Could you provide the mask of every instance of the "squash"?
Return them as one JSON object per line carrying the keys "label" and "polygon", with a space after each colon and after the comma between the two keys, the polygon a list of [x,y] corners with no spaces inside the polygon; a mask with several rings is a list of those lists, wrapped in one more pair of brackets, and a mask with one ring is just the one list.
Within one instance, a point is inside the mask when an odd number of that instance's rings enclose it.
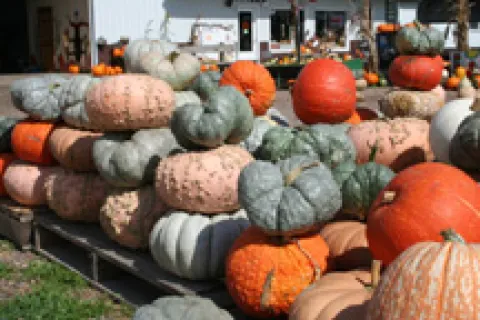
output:
{"label": "squash", "polygon": [[203,72],[194,79],[192,83],[188,89],[189,90],[202,94],[202,99],[204,100],[213,92],[218,90],[221,77],[222,76],[220,72],[212,71],[206,71],[208,72]]}
{"label": "squash", "polygon": [[448,78],[445,84],[445,87],[448,89],[454,90],[458,89],[460,85],[461,79],[455,76],[453,76]]}
{"label": "squash", "polygon": [[235,62],[223,71],[223,73],[219,83],[220,86],[232,86],[244,94],[248,99],[255,115],[258,116],[265,115],[267,111],[273,104],[276,94],[276,87],[275,82],[270,73],[263,65],[252,61],[240,60]]}
{"label": "squash", "polygon": [[194,213],[188,213],[180,211],[173,211],[158,220],[150,233],[150,251],[154,260],[161,268],[182,278],[196,280],[203,280],[219,278],[225,276],[225,261],[232,244],[237,238],[250,224],[244,211],[240,210],[234,213],[224,213],[215,215],[211,217]]}
{"label": "squash", "polygon": [[200,97],[193,91],[176,91],[175,94],[175,107],[178,108],[188,104],[200,104],[202,103]]}
{"label": "squash", "polygon": [[345,161],[331,168],[331,170],[332,174],[340,189],[342,188],[343,184],[351,175],[357,168],[357,163],[356,165],[355,159],[350,159],[352,160]]}
{"label": "squash", "polygon": [[130,42],[125,49],[124,56],[125,68],[127,72],[132,73],[138,73],[142,71],[141,66],[141,57],[145,54],[151,52],[158,52],[166,56],[172,52],[178,49],[176,44],[163,40],[157,40],[142,38]]}
{"label": "squash", "polygon": [[247,315],[257,318],[272,319],[278,316],[285,316],[297,296],[307,287],[322,276],[327,269],[329,250],[324,240],[316,233],[286,242],[274,237],[270,237],[256,227],[248,227],[235,241],[226,260],[226,286],[236,305]]}
{"label": "squash", "polygon": [[465,76],[466,78],[467,73],[467,69],[466,68],[462,66],[458,66],[455,70],[455,75],[462,80]]}
{"label": "squash", "polygon": [[387,269],[372,297],[368,307],[366,319],[377,320],[389,319],[394,320],[417,319],[433,320],[440,319],[477,319],[480,300],[478,293],[478,283],[480,283],[480,247],[476,244],[468,244],[453,230],[448,229],[440,231],[443,242],[425,240],[410,247],[401,254]]}
{"label": "squash", "polygon": [[443,53],[445,42],[444,33],[432,27],[423,25],[419,21],[415,21],[412,26],[405,26],[400,29],[395,38],[395,44],[398,51],[401,55],[439,55]]}
{"label": "squash", "polygon": [[447,164],[430,162],[415,165],[402,171],[379,193],[370,210],[367,223],[367,237],[370,249],[374,258],[388,265],[406,249],[416,243],[423,241],[441,241],[440,231],[446,228],[453,228],[462,234],[469,241],[476,242],[480,241],[480,234],[478,230],[480,226],[480,218],[478,214],[480,207],[480,190],[477,183],[461,170]]}
{"label": "squash", "polygon": [[94,142],[93,147],[93,160],[97,169],[101,176],[113,186],[122,187],[138,187],[153,182],[157,165],[163,159],[174,153],[182,151],[168,127],[160,129],[148,129],[140,130],[132,134],[128,132],[113,132],[105,134]]}
{"label": "squash", "polygon": [[93,159],[93,144],[102,134],[70,128],[65,126],[59,126],[53,130],[48,139],[48,143],[51,154],[62,167],[79,172],[94,172],[96,169]]}
{"label": "squash", "polygon": [[461,98],[475,98],[476,96],[477,91],[468,77],[464,77],[460,82],[458,86],[458,97]]}
{"label": "squash", "polygon": [[209,299],[197,296],[184,295],[186,296],[170,296],[159,298],[154,301],[150,304],[144,305],[138,308],[133,316],[132,320],[152,320],[156,319],[161,320],[209,320],[213,319],[218,320],[234,320],[234,318],[226,311],[220,308]]}
{"label": "squash", "polygon": [[12,150],[19,159],[42,165],[51,165],[55,163],[55,160],[52,155],[48,144],[50,135],[53,131],[55,127],[55,124],[48,122],[42,122],[25,120],[16,124],[11,134],[11,140]]}
{"label": "squash", "polygon": [[155,224],[160,217],[164,215],[168,208],[156,195],[155,189],[150,185],[135,189],[127,189],[113,188],[107,195],[100,209],[99,221],[102,228],[107,235],[114,241],[123,246],[133,249],[140,249],[147,248],[149,243],[149,236]]}
{"label": "squash", "polygon": [[93,128],[100,131],[113,131],[136,130],[150,128],[156,128],[167,127],[170,121],[175,105],[175,96],[173,91],[169,85],[162,80],[151,77],[147,75],[131,74],[123,74],[113,77],[109,77],[104,80],[90,89],[87,94],[85,107],[88,117]]}
{"label": "squash", "polygon": [[5,188],[3,180],[3,177],[8,167],[13,161],[17,160],[17,157],[12,153],[0,153],[0,196],[8,196],[8,194]]}
{"label": "squash", "polygon": [[318,124],[296,128],[288,128],[277,126],[270,128],[263,137],[262,144],[257,150],[255,155],[257,159],[275,162],[296,155],[307,155],[315,157],[330,168],[334,167],[341,163],[356,158],[356,153],[355,148],[352,142],[346,133],[349,127],[349,124],[328,125],[330,124]]}
{"label": "squash", "polygon": [[[366,79],[364,78],[360,79],[357,79],[356,81],[356,85],[357,93],[358,95],[358,91],[363,91],[368,88],[368,83]],[[365,77],[365,72],[364,75]]]}
{"label": "squash", "polygon": [[69,79],[63,86],[59,100],[61,116],[65,123],[71,126],[78,128],[90,129],[91,127],[89,119],[85,109],[85,105],[86,95],[89,89],[90,89],[101,81],[100,79],[92,77],[89,75],[78,75]]}
{"label": "squash", "polygon": [[80,71],[80,66],[76,64],[70,64],[68,67],[68,72],[74,74],[78,74]]}
{"label": "squash", "polygon": [[244,148],[248,151],[253,155],[256,153],[257,149],[261,146],[263,137],[268,130],[273,126],[277,125],[275,121],[271,120],[268,116],[264,116],[254,118],[254,123],[253,128],[249,136],[241,142],[239,145]]}
{"label": "squash", "polygon": [[13,129],[17,123],[18,123],[24,119],[20,118],[16,118],[12,117],[0,116],[0,153],[8,153],[12,151],[11,140],[11,136]]}
{"label": "squash", "polygon": [[13,81],[10,87],[10,92],[13,105],[18,109],[28,114],[30,118],[37,120],[52,120],[57,121],[60,117],[60,105],[59,101],[63,86],[67,80],[63,76],[55,74],[48,74],[43,76],[23,78]]}
{"label": "squash", "polygon": [[96,174],[92,173],[78,173],[68,170],[63,169],[57,171],[48,177],[45,183],[46,196],[48,207],[56,213],[60,218],[72,221],[91,222],[98,222],[100,209],[108,193],[110,187],[106,181]]}
{"label": "squash", "polygon": [[293,106],[296,115],[304,124],[329,123],[340,123],[350,118],[355,109],[356,103],[356,82],[351,70],[342,63],[329,59],[318,59],[307,64],[301,71],[293,88],[293,94],[292,98]]}
{"label": "squash", "polygon": [[238,180],[241,170],[254,159],[246,150],[238,146],[230,146],[226,145],[212,150],[179,154],[167,158],[160,162],[156,170],[156,177],[155,186],[159,197],[169,206],[176,209],[207,214],[212,214],[235,211],[241,208],[238,199]]}
{"label": "squash", "polygon": [[149,52],[140,57],[140,69],[151,76],[165,81],[176,91],[181,91],[186,89],[190,84],[200,73],[200,61],[190,53],[186,53],[174,51],[165,56],[162,52]]}
{"label": "squash", "polygon": [[458,128],[450,143],[449,156],[451,163],[457,167],[467,171],[478,171],[480,168],[480,148],[478,139],[479,139],[480,112],[476,112],[464,119]]}
{"label": "squash", "polygon": [[408,56],[400,55],[389,65],[388,76],[393,85],[407,89],[424,90],[426,91],[431,90],[441,83],[443,66],[442,63],[442,58],[439,56],[435,57],[423,56]]}
{"label": "squash", "polygon": [[280,161],[276,164],[263,161],[255,161],[243,168],[238,181],[238,195],[240,204],[247,212],[248,217],[252,224],[268,234],[275,235],[298,235],[317,227],[321,223],[331,220],[341,207],[342,198],[340,190],[332,175],[331,170],[314,158],[306,156],[294,156],[288,159]]}

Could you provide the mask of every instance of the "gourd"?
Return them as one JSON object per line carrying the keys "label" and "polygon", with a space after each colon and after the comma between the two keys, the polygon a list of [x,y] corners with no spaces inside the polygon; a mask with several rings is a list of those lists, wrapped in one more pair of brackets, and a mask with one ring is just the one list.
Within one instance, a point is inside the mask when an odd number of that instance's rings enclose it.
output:
{"label": "gourd", "polygon": [[154,77],[165,81],[176,91],[185,90],[190,84],[200,73],[200,60],[189,53],[188,53],[174,51],[165,56],[162,52],[150,52],[143,55],[140,59],[140,69],[144,72]]}
{"label": "gourd", "polygon": [[24,120],[16,124],[11,133],[11,143],[12,149],[16,156],[21,160],[22,160],[42,165],[51,165],[55,163],[55,160],[52,155],[49,146],[49,137],[56,125],[50,122],[45,122]]}
{"label": "gourd", "polygon": [[17,160],[17,157],[12,153],[0,153],[0,196],[8,196],[8,194],[5,188],[3,180],[3,177],[9,165],[15,160]]}
{"label": "gourd", "polygon": [[18,109],[28,114],[30,118],[37,120],[58,120],[60,117],[60,97],[63,87],[67,80],[63,76],[55,74],[47,74],[47,75],[36,77],[31,77],[20,79],[13,81],[10,87],[10,92],[13,105]]}
{"label": "gourd", "polygon": [[16,118],[12,117],[0,116],[0,152],[3,153],[8,153],[12,151],[11,142],[11,136],[13,129],[17,123],[23,120],[22,118]]}
{"label": "gourd", "polygon": [[92,128],[101,131],[125,131],[152,128],[158,128],[167,127],[170,121],[175,105],[175,96],[173,91],[169,85],[164,81],[147,75],[135,74],[124,74],[106,78],[90,89],[87,94],[85,108]]}
{"label": "gourd", "polygon": [[140,61],[141,57],[145,54],[151,52],[158,52],[166,56],[177,49],[177,45],[173,43],[163,40],[157,40],[142,38],[144,39],[137,39],[130,42],[125,49],[124,58],[126,71],[130,73],[136,73],[141,72]]}
{"label": "gourd", "polygon": [[235,211],[240,209],[238,197],[238,180],[241,170],[254,159],[247,151],[240,147],[226,145],[215,149],[199,152],[189,152],[169,157],[160,162],[156,170],[155,186],[159,197],[169,206],[176,209],[207,214],[212,214]]}
{"label": "gourd", "polygon": [[449,158],[453,165],[467,171],[478,171],[480,168],[480,153],[478,137],[479,137],[479,131],[480,113],[476,112],[464,119],[458,128],[450,143]]}
{"label": "gourd", "polygon": [[233,213],[224,213],[209,217],[204,215],[179,211],[172,211],[157,221],[150,234],[150,251],[155,261],[161,268],[182,278],[197,280],[202,280],[220,278],[225,275],[225,259],[233,243],[237,238],[250,224],[243,209]]}
{"label": "gourd", "polygon": [[248,217],[252,224],[260,228],[266,233],[274,235],[295,235],[304,233],[324,222],[331,220],[341,207],[341,192],[330,171],[326,166],[314,158],[306,156],[294,156],[288,159],[279,161],[276,165],[269,162],[261,161],[252,162],[243,169],[238,180],[238,192],[240,205],[247,211]]}
{"label": "gourd", "polygon": [[405,26],[400,29],[395,38],[395,45],[400,54],[405,55],[439,55],[443,52],[445,43],[444,34],[438,30],[432,27],[426,26],[417,21],[415,21],[412,26]]}
{"label": "gourd", "polygon": [[105,134],[94,142],[92,151],[94,164],[101,176],[113,186],[122,187],[138,187],[153,182],[155,174],[155,169],[160,161],[181,150],[169,128],[162,128],[160,129],[148,129],[140,130],[134,133],[124,132],[114,132]]}
{"label": "gourd", "polygon": [[201,104],[201,100],[199,96],[193,91],[176,91],[175,94],[175,104],[176,108],[179,108],[185,105],[190,104]]}
{"label": "gourd", "polygon": [[393,85],[408,89],[424,90],[428,91],[433,89],[440,84],[442,79],[443,61],[440,56],[433,57],[425,56],[406,56],[400,55],[389,65],[388,76]]}
{"label": "gourd", "polygon": [[254,118],[254,123],[253,128],[249,136],[238,144],[243,147],[253,155],[254,155],[262,143],[262,139],[265,134],[271,127],[276,125],[276,122],[270,119],[269,117],[262,116]]}

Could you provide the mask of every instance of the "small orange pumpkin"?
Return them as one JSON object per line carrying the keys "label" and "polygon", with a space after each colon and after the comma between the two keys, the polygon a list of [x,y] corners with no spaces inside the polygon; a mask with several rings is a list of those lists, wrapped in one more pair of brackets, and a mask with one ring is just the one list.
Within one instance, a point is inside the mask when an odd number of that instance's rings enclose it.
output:
{"label": "small orange pumpkin", "polygon": [[112,54],[113,56],[118,58],[119,57],[123,57],[124,53],[123,49],[121,48],[114,48],[112,52]]}
{"label": "small orange pumpkin", "polygon": [[445,83],[445,87],[449,89],[457,89],[459,85],[461,80],[460,78],[456,76],[451,76],[453,77],[448,78],[447,82]]}
{"label": "small orange pumpkin", "polygon": [[378,25],[377,30],[377,32],[394,32],[400,29],[398,24],[389,23],[385,23],[383,24]]}
{"label": "small orange pumpkin", "polygon": [[103,63],[101,63],[92,67],[92,74],[95,76],[104,76],[106,73],[106,65]]}
{"label": "small orange pumpkin", "polygon": [[462,66],[460,66],[456,68],[456,76],[461,79],[465,77],[467,72],[466,68]]}
{"label": "small orange pumpkin", "polygon": [[43,165],[51,165],[55,163],[55,161],[50,151],[49,144],[49,137],[55,127],[55,123],[35,121],[30,121],[26,120],[18,123],[12,131],[11,140],[12,149],[15,155],[21,160]]}
{"label": "small orange pumpkin", "polygon": [[365,72],[364,74],[364,78],[370,86],[371,85],[377,85],[379,82],[379,78],[378,74],[371,72]]}
{"label": "small orange pumpkin", "polygon": [[218,66],[219,65],[213,64],[212,64],[209,69],[211,71],[218,71],[220,70]]}
{"label": "small orange pumpkin", "polygon": [[80,67],[78,65],[74,64],[70,64],[68,68],[69,73],[78,74],[80,71]]}
{"label": "small orange pumpkin", "polygon": [[352,56],[349,54],[344,54],[343,56],[343,60],[345,61],[349,61],[352,60]]}
{"label": "small orange pumpkin", "polygon": [[206,64],[202,64],[201,67],[201,72],[206,72],[210,70],[210,66]]}
{"label": "small orange pumpkin", "polygon": [[122,74],[123,72],[123,68],[120,66],[115,66],[114,69],[115,73],[118,74]]}
{"label": "small orange pumpkin", "polygon": [[0,196],[7,196],[8,194],[5,188],[3,181],[3,176],[9,164],[13,161],[17,159],[17,157],[12,153],[1,153],[0,156]]}

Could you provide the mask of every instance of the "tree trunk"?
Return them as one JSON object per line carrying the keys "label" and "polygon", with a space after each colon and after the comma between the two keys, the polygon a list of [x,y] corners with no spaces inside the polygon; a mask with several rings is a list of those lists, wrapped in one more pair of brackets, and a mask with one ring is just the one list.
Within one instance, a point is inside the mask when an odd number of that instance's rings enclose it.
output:
{"label": "tree trunk", "polygon": [[461,51],[469,51],[469,40],[468,36],[469,32],[470,7],[469,0],[458,0],[458,4],[457,19],[458,23],[457,32],[457,49]]}
{"label": "tree trunk", "polygon": [[379,71],[379,65],[376,41],[374,34],[372,31],[372,21],[370,13],[371,11],[371,0],[363,0],[361,19],[360,31],[363,36],[368,42],[369,49],[370,53],[367,66],[368,71],[378,73]]}
{"label": "tree trunk", "polygon": [[297,0],[290,0],[291,4],[291,25],[292,23],[295,29],[294,38],[297,60],[297,63],[300,63],[301,55],[300,31],[299,24],[300,23],[299,10]]}

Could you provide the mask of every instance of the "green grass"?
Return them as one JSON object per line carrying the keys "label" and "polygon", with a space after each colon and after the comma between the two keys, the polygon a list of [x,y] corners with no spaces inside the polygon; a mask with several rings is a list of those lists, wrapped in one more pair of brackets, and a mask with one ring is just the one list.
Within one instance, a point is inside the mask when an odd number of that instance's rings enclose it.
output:
{"label": "green grass", "polygon": [[2,262],[0,262],[0,279],[8,279],[12,273],[13,274],[15,272],[14,268],[13,268],[6,264]]}

